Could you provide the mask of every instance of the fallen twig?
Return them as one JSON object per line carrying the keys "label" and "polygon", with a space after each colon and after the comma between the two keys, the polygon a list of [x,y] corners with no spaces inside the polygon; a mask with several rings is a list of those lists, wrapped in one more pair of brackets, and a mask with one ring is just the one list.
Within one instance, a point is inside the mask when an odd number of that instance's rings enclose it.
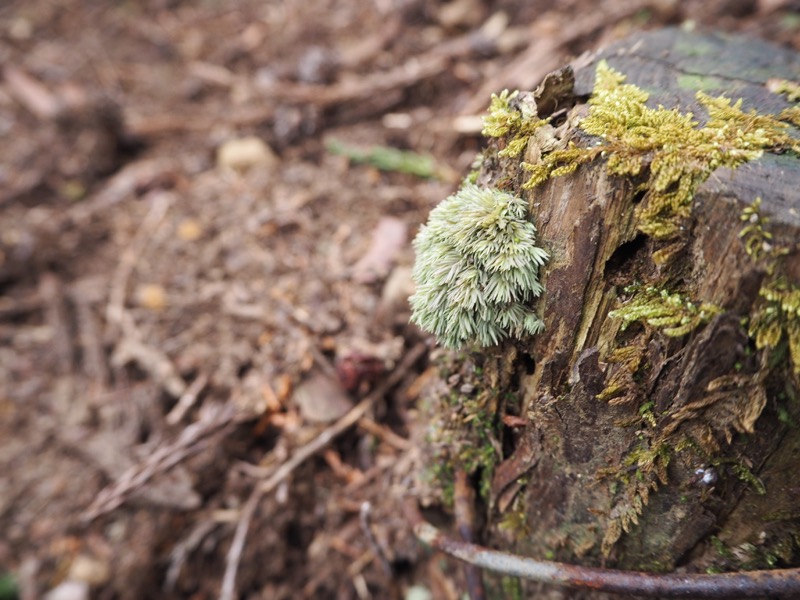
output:
{"label": "fallen twig", "polygon": [[166,415],[166,422],[170,425],[176,425],[181,421],[188,411],[195,403],[200,393],[206,387],[209,378],[207,374],[201,372],[186,389],[170,412]]}
{"label": "fallen twig", "polygon": [[84,373],[91,380],[96,391],[106,388],[110,381],[110,374],[101,336],[99,320],[92,307],[92,299],[85,283],[80,284],[71,287],[70,298],[74,304],[75,308],[78,337],[82,355],[81,362]]}
{"label": "fallen twig", "polygon": [[174,442],[156,449],[146,460],[125,472],[117,481],[100,491],[93,502],[82,515],[82,521],[89,522],[119,507],[136,490],[141,488],[154,477],[167,471],[188,457],[206,448],[212,439],[219,437],[235,422],[235,407],[231,402],[224,405],[208,405],[201,411],[199,420],[185,428]]}
{"label": "fallen twig", "polygon": [[181,571],[189,556],[217,526],[219,524],[212,519],[198,522],[188,536],[182,540],[174,547],[170,553],[170,560],[165,579],[165,587],[167,592],[173,592],[177,584]]}
{"label": "fallen twig", "polygon": [[358,427],[368,433],[373,435],[393,448],[402,452],[408,450],[412,445],[411,441],[398,435],[386,426],[377,423],[368,417],[364,417],[359,420]]}
{"label": "fallen twig", "polygon": [[108,304],[106,308],[106,318],[110,326],[124,331],[126,326],[125,315],[125,304],[128,282],[134,271],[137,261],[151,240],[154,232],[161,226],[168,212],[175,200],[172,194],[158,192],[152,195],[152,201],[150,209],[143,219],[130,244],[122,251],[119,262],[112,278]]}
{"label": "fallen twig", "polygon": [[372,530],[371,521],[371,505],[369,501],[364,501],[361,506],[359,513],[359,521],[362,531],[367,539],[372,550],[371,554],[377,556],[383,568],[384,572],[387,576],[391,575],[392,571],[391,563],[387,557],[385,552]]}
{"label": "fallen twig", "polygon": [[55,118],[63,108],[63,103],[59,97],[54,94],[42,83],[22,70],[12,66],[6,66],[4,70],[4,77],[7,89],[13,98],[39,119],[48,120]]}
{"label": "fallen twig", "polygon": [[738,572],[711,575],[705,574],[656,574],[579,566],[524,557],[453,539],[424,520],[415,500],[410,497],[406,504],[407,515],[413,526],[416,537],[430,547],[478,567],[506,575],[528,579],[544,583],[582,589],[641,596],[670,598],[695,597],[724,599],[765,597],[776,598],[797,598],[800,593],[800,569],[784,569]]}
{"label": "fallen twig", "polygon": [[290,475],[294,470],[329,444],[336,438],[358,422],[372,407],[380,399],[393,387],[398,384],[415,363],[426,351],[426,345],[421,343],[409,351],[397,367],[380,386],[362,400],[340,419],[324,430],[310,442],[296,450],[268,479],[255,487],[242,510],[226,560],[226,567],[221,586],[220,600],[232,600],[234,596],[237,571],[250,523],[262,497],[272,491]]}
{"label": "fallen twig", "polygon": [[51,273],[44,273],[41,278],[39,288],[39,294],[44,303],[45,320],[52,334],[52,341],[50,345],[56,358],[56,367],[59,374],[72,374],[74,362],[74,352],[72,344],[72,337],[69,327],[65,304],[65,299],[63,287],[57,276]]}
{"label": "fallen twig", "polygon": [[128,282],[133,274],[138,258],[144,251],[154,234],[163,224],[167,214],[175,200],[174,195],[164,192],[154,192],[152,205],[127,248],[123,251],[113,277],[106,312],[106,318],[111,331],[122,336],[116,347],[112,361],[115,366],[121,366],[133,360],[170,394],[175,397],[180,398],[186,393],[187,385],[167,355],[159,348],[147,345],[143,340],[131,314],[125,308]]}

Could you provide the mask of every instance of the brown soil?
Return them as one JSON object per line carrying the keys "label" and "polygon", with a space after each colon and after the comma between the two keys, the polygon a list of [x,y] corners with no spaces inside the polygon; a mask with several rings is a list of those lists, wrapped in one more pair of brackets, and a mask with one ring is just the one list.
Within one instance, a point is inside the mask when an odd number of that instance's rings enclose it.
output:
{"label": "brown soil", "polygon": [[[425,338],[407,324],[411,239],[432,206],[453,191],[481,146],[479,116],[494,90],[534,87],[546,73],[581,53],[636,30],[685,23],[759,36],[800,50],[800,20],[794,4],[777,0],[549,2],[458,0],[439,5],[417,1],[289,2],[11,0],[0,9],[0,339],[0,600],[13,578],[20,598],[35,598],[58,586],[80,598],[404,598],[420,585],[434,598],[459,598],[465,587],[458,567],[417,547],[400,509],[423,430],[415,421],[414,400],[426,375]],[[430,155],[437,165],[429,178],[358,162],[332,150],[334,141],[359,148],[392,147]],[[366,414],[326,445],[318,442],[364,397]],[[265,142],[253,155],[230,162],[226,143],[253,137]],[[365,501],[372,506],[369,520],[359,514]]]}

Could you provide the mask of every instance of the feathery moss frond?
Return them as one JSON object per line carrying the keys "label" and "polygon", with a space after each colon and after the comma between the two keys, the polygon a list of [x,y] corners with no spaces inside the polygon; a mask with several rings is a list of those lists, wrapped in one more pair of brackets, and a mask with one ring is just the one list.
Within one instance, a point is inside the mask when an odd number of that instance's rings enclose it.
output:
{"label": "feathery moss frond", "polygon": [[531,189],[549,178],[564,175],[599,156],[607,158],[607,172],[619,176],[636,176],[643,172],[647,174],[647,200],[639,214],[641,231],[660,239],[672,237],[678,231],[680,219],[689,215],[692,200],[699,185],[705,181],[715,169],[722,167],[734,168],[748,161],[758,159],[765,150],[800,150],[800,141],[790,135],[788,125],[772,115],[760,115],[753,111],[743,112],[741,99],[734,103],[723,96],[715,98],[698,91],[696,99],[708,111],[709,121],[701,128],[692,114],[662,107],[651,108],[646,105],[649,95],[636,86],[624,83],[625,76],[610,68],[604,60],[598,64],[594,91],[589,101],[589,115],[580,122],[580,129],[601,139],[600,144],[585,148],[573,144],[543,156],[541,163],[521,165],[532,174],[523,188]]}
{"label": "feathery moss frond", "polygon": [[783,281],[778,281],[761,288],[759,294],[764,300],[751,319],[749,330],[749,335],[755,339],[757,348],[761,349],[766,347],[775,348],[782,340],[785,332],[790,357],[792,361],[795,376],[800,376],[800,287],[791,285]]}
{"label": "feathery moss frond", "polygon": [[671,294],[664,290],[659,290],[651,286],[641,289],[637,286],[631,286],[625,290],[634,293],[633,297],[620,308],[609,313],[610,317],[623,319],[623,330],[632,322],[643,322],[671,337],[680,337],[687,334],[699,326],[708,322],[717,314],[723,311],[715,305],[705,303],[698,306],[678,293]]}
{"label": "feathery moss frond", "polygon": [[527,145],[529,138],[538,128],[547,123],[548,119],[539,119],[534,107],[518,100],[519,91],[510,92],[504,89],[499,95],[492,94],[488,115],[483,118],[484,127],[481,133],[485,136],[499,138],[509,136],[506,147],[499,152],[499,156],[516,157],[523,153]]}

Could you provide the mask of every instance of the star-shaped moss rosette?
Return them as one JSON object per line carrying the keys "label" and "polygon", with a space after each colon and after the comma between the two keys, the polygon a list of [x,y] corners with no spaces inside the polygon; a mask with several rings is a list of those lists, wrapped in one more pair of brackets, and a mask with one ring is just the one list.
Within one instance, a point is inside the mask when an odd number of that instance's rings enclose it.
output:
{"label": "star-shaped moss rosette", "polygon": [[410,298],[413,322],[434,335],[443,346],[456,350],[472,342],[482,346],[494,345],[509,337],[519,338],[542,331],[543,323],[529,303],[543,292],[543,288],[539,281],[539,269],[548,259],[547,253],[536,245],[536,228],[528,218],[526,201],[512,194],[466,183],[458,192],[444,200],[430,214],[428,223],[422,227],[414,242],[417,257],[413,272],[417,292]]}

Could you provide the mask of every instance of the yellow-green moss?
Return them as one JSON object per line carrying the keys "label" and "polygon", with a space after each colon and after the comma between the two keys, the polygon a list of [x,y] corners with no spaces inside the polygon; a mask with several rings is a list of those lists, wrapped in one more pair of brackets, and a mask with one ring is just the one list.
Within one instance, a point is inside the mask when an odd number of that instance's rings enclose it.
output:
{"label": "yellow-green moss", "polygon": [[[797,106],[776,116],[743,110],[742,102],[698,92],[695,98],[706,114],[704,120],[676,109],[647,107],[648,92],[625,82],[625,76],[600,62],[587,116],[577,123],[581,134],[564,141],[547,138],[547,143],[526,155],[529,161],[521,164],[528,177],[523,189],[531,189],[554,177],[565,176],[587,163],[603,159],[608,175],[630,179],[637,191],[644,192],[644,200],[636,209],[637,229],[654,238],[667,241],[651,257],[656,264],[665,264],[685,247],[685,237],[680,234],[699,186],[719,167],[734,168],[761,157],[765,151],[800,153],[800,142],[785,121],[800,124],[800,111]],[[722,446],[712,439],[721,432],[730,444],[731,432],[752,432],[751,421],[722,422],[718,431],[704,421],[698,406],[688,405],[685,411],[656,413],[654,403],[644,400],[637,382],[649,367],[643,354],[646,343],[655,336],[682,337],[707,323],[723,309],[691,298],[684,291],[666,290],[660,285],[626,287],[629,298],[608,316],[622,319],[621,332],[636,321],[645,326],[642,332],[620,336],[628,345],[612,349],[605,360],[611,365],[603,391],[596,397],[613,405],[637,401],[641,405],[625,426],[635,426],[640,433],[639,444],[627,453],[621,465],[597,474],[609,482],[614,499],[602,541],[602,552],[607,556],[619,538],[637,524],[651,493],[667,482],[667,466],[677,454],[687,451],[707,464],[719,459]],[[796,374],[800,363],[800,293],[797,288],[776,281],[776,260],[787,251],[774,245],[758,199],[742,213],[743,228],[740,234],[747,256],[769,269],[759,305],[749,320],[750,331],[758,348],[781,346],[792,355]],[[517,92],[493,96],[488,116],[484,120],[484,135],[506,139],[497,156],[514,158],[523,154],[534,134],[537,141],[552,128],[542,129],[546,124]],[[725,395],[724,382],[738,385],[739,394],[754,393],[752,422],[759,416],[766,395],[760,373],[732,377],[722,376],[710,384],[709,394]],[[758,480],[748,471],[734,468],[735,474],[757,488]],[[524,528],[511,510],[503,524]]]}
{"label": "yellow-green moss", "polygon": [[781,120],[790,123],[800,128],[800,104],[783,110],[777,117]]}
{"label": "yellow-green moss", "polygon": [[793,366],[793,372],[796,377],[800,377],[800,287],[788,281],[782,273],[782,257],[789,253],[789,248],[773,243],[773,234],[766,228],[770,220],[760,214],[761,199],[757,197],[754,202],[743,210],[740,219],[747,224],[739,234],[742,239],[745,251],[753,261],[760,264],[767,272],[767,276],[759,291],[760,300],[756,304],[750,315],[748,333],[753,338],[758,349],[779,352],[787,350]]}
{"label": "yellow-green moss", "polygon": [[[526,167],[532,173],[531,186],[600,157],[606,158],[609,174],[633,178],[646,193],[643,208],[638,210],[639,230],[661,240],[674,237],[683,219],[688,217],[696,188],[719,166],[732,168],[759,157],[765,149],[798,149],[797,142],[788,135],[787,126],[773,117],[742,112],[741,101],[733,103],[725,97],[713,98],[698,92],[697,99],[708,111],[709,120],[700,128],[692,115],[662,108],[646,107],[647,93],[624,82],[624,76],[600,64],[589,116],[580,123],[581,130],[602,139],[598,145],[585,149],[574,144],[545,156],[540,165]],[[607,556],[620,537],[637,524],[651,493],[667,481],[667,467],[673,454],[694,447],[686,433],[677,432],[678,425],[698,415],[656,415],[653,402],[644,402],[626,425],[642,427],[642,444],[628,453],[621,467],[599,475],[611,476],[618,489],[602,540],[602,551]],[[647,327],[630,345],[614,349],[606,361],[619,367],[612,369],[598,398],[615,405],[634,401],[641,396],[635,378],[642,368],[642,348],[655,331],[669,337],[683,337],[723,311],[716,305],[689,300],[686,295],[653,286],[630,286],[624,291],[632,297],[608,316],[622,319],[621,332],[636,321]],[[754,260],[779,257],[782,250],[771,245],[772,235],[764,228],[768,221],[759,214],[760,199],[742,214],[744,225],[741,235],[747,253]],[[679,238],[652,257],[656,265],[665,263],[684,247]],[[675,428],[659,430],[658,426],[662,417],[673,418]],[[737,470],[737,475],[754,485],[756,480]],[[693,450],[705,456],[711,449]]]}
{"label": "yellow-green moss", "polygon": [[796,102],[800,101],[800,83],[793,82],[785,79],[776,79],[768,81],[768,87],[773,93],[786,95],[785,96],[789,102]]}
{"label": "yellow-green moss", "polygon": [[722,309],[712,304],[706,303],[698,304],[687,299],[679,293],[670,293],[666,290],[650,286],[642,288],[638,286],[630,286],[625,289],[626,293],[633,293],[633,297],[620,308],[609,313],[611,318],[621,318],[623,322],[622,331],[634,322],[642,322],[670,337],[680,337],[686,335],[699,326],[708,322],[715,315],[721,313]]}
{"label": "yellow-green moss", "polygon": [[620,467],[611,469],[599,474],[602,476],[611,477],[622,485],[622,494],[610,512],[600,550],[607,556],[614,545],[624,533],[628,533],[638,523],[639,518],[648,502],[650,493],[656,490],[659,485],[667,484],[667,470],[673,451],[665,441],[650,445],[644,444],[627,455]]}
{"label": "yellow-green moss", "polygon": [[747,484],[759,495],[766,495],[766,488],[763,482],[752,471],[748,466],[738,459],[718,459],[711,462],[716,466],[727,464],[739,480]]}
{"label": "yellow-green moss", "polygon": [[[528,515],[525,509],[525,503],[522,501],[523,495],[519,493],[515,498],[511,506],[504,513],[498,525],[498,530],[510,533],[516,537],[523,537],[530,534],[530,527],[528,521]],[[518,482],[521,484],[525,482]]]}
{"label": "yellow-green moss", "polygon": [[633,345],[616,348],[612,351],[607,360],[608,364],[620,364],[619,368],[612,370],[606,381],[604,389],[597,396],[597,400],[607,401],[612,405],[623,404],[635,399],[635,386],[633,378],[641,366],[643,348],[638,345]]}
{"label": "yellow-green moss", "polygon": [[519,91],[510,92],[504,89],[499,95],[492,93],[488,116],[484,116],[482,134],[485,136],[499,138],[508,137],[507,146],[497,154],[504,157],[515,157],[520,155],[526,148],[529,138],[538,128],[547,123],[548,119],[539,119],[535,111],[535,107],[524,102],[517,102]]}
{"label": "yellow-green moss", "polygon": [[[772,242],[773,234],[766,229],[769,219],[760,214],[761,198],[757,197],[753,202],[743,210],[740,219],[745,225],[738,235],[743,241],[745,252],[755,263],[762,259],[774,258],[778,255],[787,253],[785,249],[776,248]],[[768,264],[770,270],[774,265]]]}
{"label": "yellow-green moss", "polygon": [[544,155],[538,164],[523,163],[522,167],[530,172],[530,177],[523,187],[530,190],[550,178],[568,174],[581,165],[602,157],[607,160],[606,167],[609,175],[645,178],[646,200],[639,212],[639,230],[658,239],[671,238],[678,233],[681,220],[689,216],[692,200],[699,185],[706,180],[715,169],[722,167],[734,168],[748,161],[758,159],[765,150],[800,150],[800,142],[789,135],[787,125],[771,115],[760,115],[753,111],[743,112],[741,99],[734,103],[723,96],[714,98],[700,91],[695,97],[708,113],[708,122],[701,128],[691,113],[681,113],[678,109],[650,108],[646,105],[649,95],[636,86],[624,83],[626,77],[601,61],[598,65],[594,90],[589,102],[589,115],[579,123],[580,129],[600,140],[597,144],[584,148],[573,143]]}
{"label": "yellow-green moss", "polygon": [[508,576],[503,577],[501,582],[503,595],[502,597],[508,600],[522,600],[523,596],[521,582],[519,578]]}
{"label": "yellow-green moss", "polygon": [[749,334],[754,340],[758,349],[769,349],[773,350],[779,347],[785,339],[792,363],[795,376],[800,376],[800,287],[788,283],[784,280],[775,280],[760,288],[759,294],[762,299],[751,317],[749,329]]}

